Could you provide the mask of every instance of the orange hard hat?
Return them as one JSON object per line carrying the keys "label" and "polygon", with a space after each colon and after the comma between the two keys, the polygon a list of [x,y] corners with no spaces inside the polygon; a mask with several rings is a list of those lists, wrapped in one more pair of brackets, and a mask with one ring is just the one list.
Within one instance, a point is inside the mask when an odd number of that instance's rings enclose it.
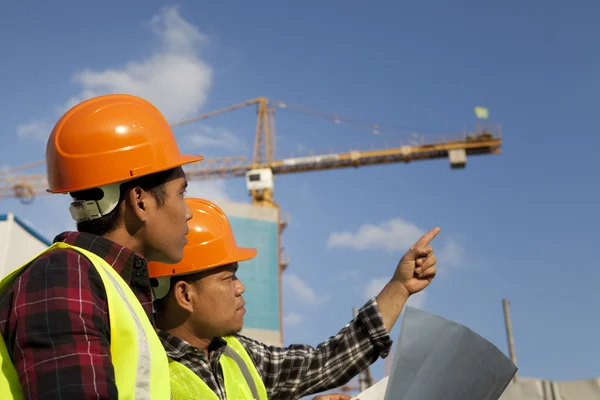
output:
{"label": "orange hard hat", "polygon": [[252,259],[257,254],[257,250],[253,248],[238,247],[235,240],[234,235],[228,220],[223,210],[213,203],[207,200],[195,198],[187,198],[186,201],[193,213],[192,219],[188,222],[189,230],[187,237],[188,243],[184,248],[182,260],[176,264],[167,264],[156,262],[149,262],[148,266],[150,278],[158,278],[189,274],[233,263]]}
{"label": "orange hard hat", "polygon": [[202,160],[202,156],[181,155],[172,130],[162,113],[153,105],[140,97],[126,94],[110,94],[89,99],[74,106],[63,115],[54,127],[47,142],[46,155],[47,177],[50,193],[63,193],[80,191],[126,181]]}

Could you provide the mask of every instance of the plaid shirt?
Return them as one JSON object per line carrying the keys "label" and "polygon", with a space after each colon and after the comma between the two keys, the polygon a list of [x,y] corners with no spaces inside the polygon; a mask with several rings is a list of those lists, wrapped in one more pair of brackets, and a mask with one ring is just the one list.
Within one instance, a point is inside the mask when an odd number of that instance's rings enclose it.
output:
{"label": "plaid shirt", "polygon": [[[381,357],[385,358],[389,353],[392,342],[385,328],[376,300],[372,298],[359,312],[356,318],[349,323],[335,336],[314,348],[307,345],[295,344],[285,348],[269,346],[240,335],[236,336],[250,355],[265,385],[269,399],[294,399],[335,388],[345,384],[361,371]],[[218,361],[226,344],[222,338],[215,338],[209,347],[209,356],[208,360],[203,352],[184,341],[164,331],[158,330],[159,335],[168,355],[175,360],[180,362],[196,373],[217,395],[221,400],[225,400],[222,370]]]}
{"label": "plaid shirt", "polygon": [[[106,292],[100,276],[88,259],[71,250],[57,249],[40,257],[0,295],[0,330],[19,376],[26,399],[89,399],[102,400],[118,398],[110,350],[110,330]],[[148,316],[152,319],[151,289],[145,260],[126,248],[102,237],[84,233],[66,232],[57,236],[54,241],[60,241],[86,249],[100,256],[112,266],[130,286],[142,304]]]}

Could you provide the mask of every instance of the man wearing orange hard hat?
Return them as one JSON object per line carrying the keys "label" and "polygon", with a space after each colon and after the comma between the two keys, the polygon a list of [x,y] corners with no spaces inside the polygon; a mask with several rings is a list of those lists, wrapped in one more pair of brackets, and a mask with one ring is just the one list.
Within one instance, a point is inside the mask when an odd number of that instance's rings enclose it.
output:
{"label": "man wearing orange hard hat", "polygon": [[191,211],[183,199],[187,181],[181,166],[202,160],[201,156],[181,155],[169,124],[159,110],[146,100],[131,95],[113,94],[93,98],[75,105],[62,116],[52,130],[46,148],[48,192],[68,194],[72,197],[70,212],[77,225],[77,232],[65,232],[58,235],[50,247],[0,281],[0,399],[170,399],[167,359],[153,325],[151,290],[147,267],[148,260],[174,264],[182,258]]}
{"label": "man wearing orange hard hat", "polygon": [[[186,199],[193,213],[183,259],[175,265],[151,261],[148,266],[153,289],[158,334],[168,355],[173,400],[193,399],[197,398],[218,400],[233,399],[294,399],[342,386],[381,357],[387,357],[392,343],[389,334],[409,296],[426,288],[436,274],[436,258],[429,244],[438,233],[438,228],[433,229],[422,237],[401,259],[391,280],[377,297],[370,299],[354,319],[337,334],[316,347],[296,344],[283,348],[266,345],[239,334],[243,326],[244,308],[244,285],[236,276],[238,263],[253,258],[257,250],[238,246],[225,213],[214,203],[200,199]],[[348,397],[337,395],[340,400]]]}

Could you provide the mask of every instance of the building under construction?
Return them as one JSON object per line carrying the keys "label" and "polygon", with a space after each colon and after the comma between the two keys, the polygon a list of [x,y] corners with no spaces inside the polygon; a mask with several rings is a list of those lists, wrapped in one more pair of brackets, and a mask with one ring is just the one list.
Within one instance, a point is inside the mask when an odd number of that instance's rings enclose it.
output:
{"label": "building under construction", "polygon": [[256,205],[223,201],[218,201],[219,205],[227,215],[239,246],[256,248],[258,252],[255,258],[243,262],[238,270],[237,275],[244,284],[246,288],[244,295],[247,304],[247,312],[244,318],[244,326],[242,334],[270,345],[279,346],[283,345],[282,312],[281,296],[279,240],[280,221],[278,208]]}

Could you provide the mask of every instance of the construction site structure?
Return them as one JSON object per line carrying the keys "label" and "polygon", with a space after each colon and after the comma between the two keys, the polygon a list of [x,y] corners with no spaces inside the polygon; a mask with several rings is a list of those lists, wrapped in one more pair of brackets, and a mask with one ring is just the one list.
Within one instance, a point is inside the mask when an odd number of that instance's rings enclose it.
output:
{"label": "construction site structure", "polygon": [[[515,348],[514,343],[514,339],[512,329],[512,323],[510,318],[509,305],[510,304],[507,299],[503,299],[502,302],[507,339],[509,354],[510,359],[514,365],[517,365]],[[513,377],[513,382],[517,383],[518,379],[518,370]]]}
{"label": "construction site structure", "polygon": [[[177,127],[250,106],[255,106],[257,115],[252,161],[243,156],[206,159],[201,162],[184,166],[188,181],[199,181],[244,177],[252,204],[216,201],[232,219],[232,227],[240,246],[257,247],[259,256],[254,260],[245,262],[246,266],[237,272],[246,284],[246,296],[255,296],[248,301],[245,328],[251,337],[276,345],[283,344],[282,293],[281,289],[282,275],[290,260],[282,253],[281,235],[288,222],[274,199],[275,176],[296,173],[428,160],[447,158],[452,169],[465,168],[468,156],[497,154],[501,152],[502,138],[500,125],[495,128],[484,118],[480,117],[473,131],[427,141],[423,136],[410,131],[407,143],[401,146],[376,148],[364,151],[357,149],[344,152],[274,159],[275,133],[274,117],[276,110],[284,110],[364,130],[375,135],[386,135],[399,132],[408,133],[405,129],[367,122],[292,105],[283,101],[272,101],[263,96],[171,124]],[[37,196],[47,194],[46,173],[24,174],[25,170],[43,165],[44,160],[0,172],[0,199],[16,198],[24,204],[31,204]]]}
{"label": "construction site structure", "polygon": [[[556,381],[545,379],[522,377],[518,377],[516,373],[515,376],[501,396],[499,400],[593,400],[600,399],[600,378],[596,378],[570,381]],[[510,319],[509,307],[510,303],[508,299],[503,299],[502,302],[508,349],[509,356],[512,362],[517,365],[511,318]]]}

